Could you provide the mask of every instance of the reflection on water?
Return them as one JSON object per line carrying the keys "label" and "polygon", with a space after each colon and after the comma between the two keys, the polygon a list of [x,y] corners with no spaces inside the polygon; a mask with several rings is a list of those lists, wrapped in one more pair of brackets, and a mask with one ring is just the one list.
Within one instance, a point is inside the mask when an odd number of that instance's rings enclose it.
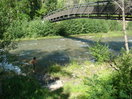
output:
{"label": "reflection on water", "polygon": [[[23,41],[18,43],[18,48],[16,49],[11,51],[11,53],[16,54],[18,57],[19,55],[20,60],[29,60],[33,57],[36,56],[39,61],[39,65],[44,66],[52,65],[57,63],[58,64],[63,65],[68,63],[72,60],[75,60],[79,62],[87,60],[91,59],[90,58],[90,53],[88,51],[88,47],[95,42],[95,40],[87,36],[83,37],[78,37],[80,38],[75,37],[61,38],[52,39],[36,40]],[[102,43],[108,44],[110,48],[116,51],[119,51],[123,46],[124,48],[124,42],[122,37],[114,38],[105,38],[101,39]],[[131,47],[131,45],[132,37],[129,37],[129,43]]]}

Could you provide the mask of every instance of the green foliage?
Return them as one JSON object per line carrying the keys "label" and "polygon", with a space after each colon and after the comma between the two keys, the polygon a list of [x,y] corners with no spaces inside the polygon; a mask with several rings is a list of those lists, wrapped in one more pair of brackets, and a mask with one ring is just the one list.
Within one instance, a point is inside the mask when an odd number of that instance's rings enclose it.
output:
{"label": "green foliage", "polygon": [[41,7],[42,8],[38,11],[40,15],[43,15],[55,10],[57,6],[57,0],[46,0],[42,3]]}
{"label": "green foliage", "polygon": [[28,25],[28,24],[27,20],[16,20],[12,22],[10,26],[7,30],[7,31],[5,35],[6,38],[16,39],[17,38],[23,38],[27,31],[26,30],[28,29],[26,29]]}
{"label": "green foliage", "polygon": [[[119,24],[115,21],[109,21],[109,22],[105,20],[96,20],[84,19],[72,20],[64,21],[59,23],[55,23],[45,22],[44,23],[39,20],[35,20],[36,15],[37,17],[41,17],[39,16],[42,15],[61,7],[65,5],[67,1],[64,2],[63,0],[46,0],[42,1],[38,0],[15,0],[13,3],[12,0],[2,0],[0,4],[0,33],[0,38],[3,39],[3,38],[8,39],[12,39],[27,37],[36,37],[54,35],[60,35],[65,36],[74,34],[87,33],[96,33],[100,32],[107,33],[110,29],[111,31],[118,30],[119,28]],[[78,3],[82,1],[76,0],[71,2],[76,3]],[[32,19],[34,19],[34,20],[30,21],[28,21]],[[129,28],[131,27],[130,25]]]}
{"label": "green foliage", "polygon": [[[30,13],[29,8],[30,8],[25,0],[20,0],[22,1],[15,0],[13,3],[12,0],[1,0],[0,3],[0,39],[1,39],[0,43],[0,47],[3,48],[6,46],[7,46],[11,43],[11,39],[14,38],[10,36],[12,36],[10,31],[9,35],[7,32],[7,31],[10,26],[10,24],[12,28],[12,26],[11,24],[14,24],[14,20],[18,20],[18,19],[20,20],[25,19],[29,19],[29,15],[28,14]],[[16,22],[16,25],[19,25],[19,23],[17,24]],[[18,34],[20,36],[21,33]],[[19,31],[20,32],[20,29]]]}
{"label": "green foliage", "polygon": [[61,66],[55,65],[53,66],[48,67],[48,72],[51,73],[56,73],[61,71]]}
{"label": "green foliage", "polygon": [[23,99],[27,99],[28,96],[28,99],[31,99],[38,98],[37,95],[38,97],[41,93],[39,89],[40,89],[40,87],[37,81],[31,78],[22,76],[15,76],[10,78],[9,78],[2,81],[2,82],[3,98],[6,99],[21,99],[19,98]]}
{"label": "green foliage", "polygon": [[62,8],[66,5],[63,4],[65,3],[64,0],[58,0],[57,3],[57,8],[60,9],[58,8]]}
{"label": "green foliage", "polygon": [[[40,19],[36,19],[31,21],[26,20],[28,19],[20,20],[19,19],[14,21],[13,21],[8,28],[5,34],[3,35],[7,38],[14,39],[18,38],[31,37],[31,38],[34,37],[41,37],[54,35],[58,35],[65,36],[79,34],[84,33],[82,34],[93,33],[98,33],[100,32],[107,33],[109,29],[108,30],[108,25],[106,21],[104,20],[97,20],[83,19],[73,20],[69,20],[58,23],[53,23],[46,21],[41,21]],[[115,30],[114,28],[113,30]]]}
{"label": "green foliage", "polygon": [[117,89],[117,93],[116,93],[119,98],[122,99],[130,99],[132,93],[131,88],[132,90],[132,53],[126,54],[126,52],[122,52],[121,55],[119,55],[115,61],[115,68],[116,66],[117,73],[113,79],[113,84],[116,89]]}
{"label": "green foliage", "polygon": [[[88,88],[87,93],[89,94],[84,97],[83,95],[84,99],[107,99],[105,98],[110,99],[116,99],[116,96],[114,95],[116,91],[113,87],[111,83],[112,81],[110,75],[108,76],[107,74],[105,77],[101,77],[97,75],[95,75],[91,78],[86,78],[85,83],[85,84],[90,87]],[[79,97],[79,99],[83,98],[81,97]]]}
{"label": "green foliage", "polygon": [[129,22],[127,28],[127,30],[132,30],[132,22]]}
{"label": "green foliage", "polygon": [[[39,84],[36,79],[26,76],[25,78],[25,76],[17,75],[17,76],[13,74],[9,73],[8,74],[6,73],[7,74],[5,77],[5,73],[3,79],[0,78],[0,83],[2,83],[2,95],[1,98],[4,99],[68,99],[69,95],[69,93],[65,93],[63,92],[63,88],[58,89],[54,91],[50,91],[49,89],[45,88],[41,88]],[[5,78],[6,76],[6,80]],[[1,81],[2,79],[2,82]]]}
{"label": "green foliage", "polygon": [[[29,0],[30,8],[30,14],[29,14],[31,19],[33,19],[37,16],[39,16],[38,11],[41,7],[41,2],[42,4],[41,0]],[[26,0],[26,1],[27,1],[28,0]]]}
{"label": "green foliage", "polygon": [[69,20],[61,22],[60,21],[60,26],[63,26],[61,29],[66,32],[63,33],[69,35],[73,34],[88,33],[96,33],[100,32],[107,33],[108,31],[108,24],[103,20],[98,20],[84,19],[79,19],[77,20]]}
{"label": "green foliage", "polygon": [[19,38],[32,37],[30,38],[35,37],[42,37],[52,35],[57,35],[55,34],[56,32],[56,31],[53,26],[55,24],[53,24],[49,22],[45,22],[47,21],[42,22],[41,20],[37,19],[38,20],[33,20],[29,22],[26,20],[16,20],[12,22],[10,26],[7,30],[6,34],[5,35],[6,38],[15,39]]}
{"label": "green foliage", "polygon": [[77,19],[75,20],[69,20],[58,23],[58,27],[60,27],[55,29],[59,30],[56,32],[60,35],[63,35],[64,36],[77,34],[84,33],[84,34],[91,33],[97,33],[101,32],[106,33],[109,31],[115,31],[120,30],[119,22],[118,24],[117,21],[112,22],[114,21],[99,20],[85,19]]}
{"label": "green foliage", "polygon": [[[1,39],[5,38],[3,36],[6,30],[10,24],[11,21],[10,21],[9,17],[13,15],[12,14],[10,10],[12,9],[9,10],[6,5],[7,5],[7,0],[2,0],[0,3],[0,39]],[[7,13],[8,13],[8,14],[7,15]]]}
{"label": "green foliage", "polygon": [[99,42],[95,42],[97,43],[94,43],[94,45],[90,47],[89,46],[89,50],[91,54],[95,60],[95,61],[100,62],[105,62],[110,60],[110,54],[111,54],[109,49],[107,45],[104,45]]}
{"label": "green foliage", "polygon": [[59,27],[61,28],[57,28],[60,30],[58,30],[59,32],[57,33],[63,36],[66,36],[75,34],[79,34],[81,32],[80,29],[81,26],[79,27],[80,24],[79,23],[77,20],[67,20],[69,21],[60,22]]}
{"label": "green foliage", "polygon": [[[107,33],[108,32],[108,24],[106,24],[106,22],[104,20],[86,20],[86,22],[84,23],[85,25],[84,25],[84,34],[86,30],[86,33],[99,33],[99,32]],[[82,33],[83,33],[83,30]],[[83,23],[82,23],[83,24]]]}
{"label": "green foliage", "polygon": [[51,35],[55,35],[56,32],[54,31],[56,31],[53,26],[54,24],[51,23],[47,21],[42,22],[41,20],[34,20],[29,23],[29,27],[26,29],[28,30],[26,35],[30,37],[42,37]]}
{"label": "green foliage", "polygon": [[70,34],[67,33],[65,24],[58,23],[54,25],[56,26],[54,27],[56,30],[56,35],[64,36],[68,36]]}
{"label": "green foliage", "polygon": [[122,29],[122,24],[117,21],[113,20],[108,20],[110,21],[106,21],[108,22],[109,30],[110,31],[121,31]]}

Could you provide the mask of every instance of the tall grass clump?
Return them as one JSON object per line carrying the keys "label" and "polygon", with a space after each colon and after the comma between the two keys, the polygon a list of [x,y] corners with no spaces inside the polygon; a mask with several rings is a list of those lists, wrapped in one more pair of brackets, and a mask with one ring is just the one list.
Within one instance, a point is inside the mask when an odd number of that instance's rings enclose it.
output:
{"label": "tall grass clump", "polygon": [[93,45],[88,48],[92,56],[96,62],[106,62],[110,60],[111,54],[111,53],[108,46],[106,45],[101,44],[99,41],[93,44]]}

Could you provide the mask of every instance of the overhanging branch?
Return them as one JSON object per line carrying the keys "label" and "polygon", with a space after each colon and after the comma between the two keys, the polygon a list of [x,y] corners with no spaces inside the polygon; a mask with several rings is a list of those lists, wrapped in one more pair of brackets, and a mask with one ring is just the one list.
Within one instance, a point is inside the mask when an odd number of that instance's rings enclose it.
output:
{"label": "overhanging branch", "polygon": [[116,1],[115,0],[111,0],[120,8],[123,12],[123,9],[121,5]]}

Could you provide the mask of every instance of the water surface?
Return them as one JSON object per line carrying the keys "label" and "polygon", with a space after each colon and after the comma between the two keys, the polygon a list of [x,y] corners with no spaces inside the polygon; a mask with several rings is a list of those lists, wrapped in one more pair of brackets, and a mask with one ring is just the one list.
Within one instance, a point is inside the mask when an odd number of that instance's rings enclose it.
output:
{"label": "water surface", "polygon": [[[16,49],[9,51],[13,54],[16,54],[18,57],[20,61],[24,61],[24,60],[28,61],[32,59],[33,56],[37,57],[38,63],[40,67],[43,67],[56,64],[64,65],[69,63],[72,61],[76,61],[80,62],[85,61],[91,59],[90,53],[88,51],[88,47],[90,47],[97,39],[92,38],[94,37],[88,36],[82,36],[80,37],[76,37],[58,38],[49,39],[35,40],[30,40],[18,42],[18,46]],[[123,46],[124,48],[124,41],[123,37],[109,37],[105,38],[102,38],[101,40],[102,44],[106,44],[109,45],[110,49],[114,50],[115,51],[119,51]],[[132,46],[132,37],[129,37],[129,45]]]}

